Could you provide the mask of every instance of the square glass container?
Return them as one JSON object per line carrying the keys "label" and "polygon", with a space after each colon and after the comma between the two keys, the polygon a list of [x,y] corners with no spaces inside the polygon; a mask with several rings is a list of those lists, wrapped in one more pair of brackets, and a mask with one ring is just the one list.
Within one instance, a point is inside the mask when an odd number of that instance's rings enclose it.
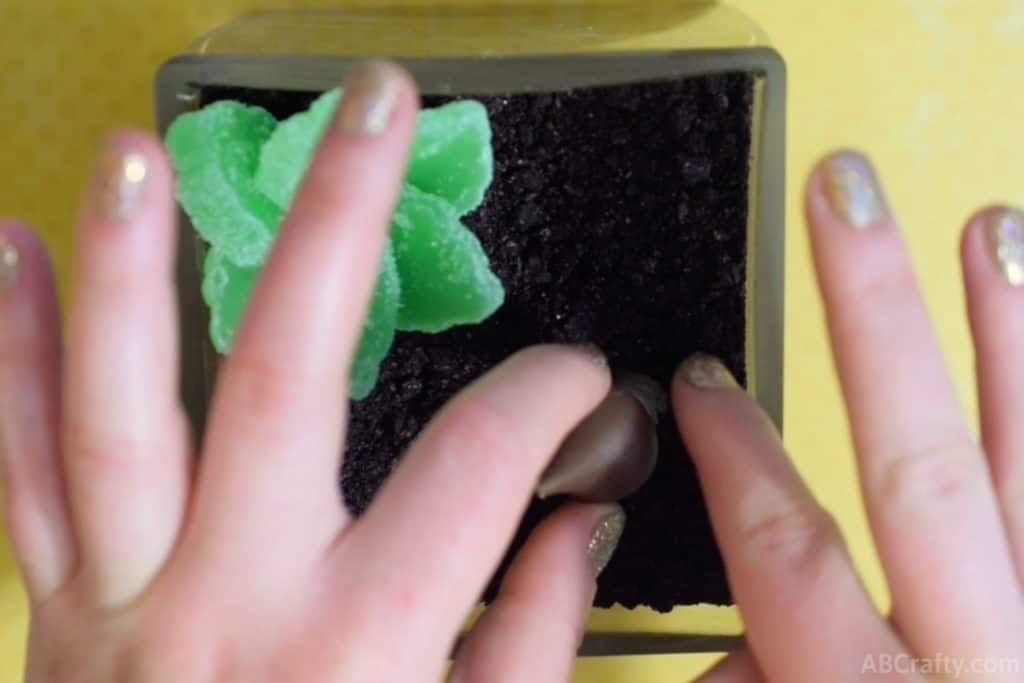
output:
{"label": "square glass container", "polygon": [[[246,15],[215,30],[161,67],[155,81],[156,116],[161,136],[178,115],[202,105],[200,94],[207,85],[276,90],[324,91],[336,86],[354,63],[365,57],[389,57],[409,68],[425,95],[515,93],[622,84],[731,72],[749,72],[754,82],[749,178],[746,281],[746,386],[781,429],[782,411],[785,128],[785,66],[762,32],[740,12],[712,2],[597,2],[580,0],[546,7],[507,4],[299,12],[289,11]],[[681,606],[664,615],[645,608],[593,609],[580,655],[641,654],[722,651],[738,643],[742,628],[735,607]],[[178,268],[183,399],[197,433],[201,435],[218,359],[207,339],[208,316],[200,294],[202,244],[185,215],[180,216]]]}

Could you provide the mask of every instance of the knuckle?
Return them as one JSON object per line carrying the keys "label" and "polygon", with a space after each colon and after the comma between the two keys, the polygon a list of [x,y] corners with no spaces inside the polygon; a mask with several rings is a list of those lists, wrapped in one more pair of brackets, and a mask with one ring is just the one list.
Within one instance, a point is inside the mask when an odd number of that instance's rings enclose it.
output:
{"label": "knuckle", "polygon": [[795,504],[772,512],[756,520],[742,530],[741,539],[759,560],[773,566],[794,567],[805,564],[824,554],[827,548],[839,543],[839,534],[830,516],[816,504],[808,502]]}
{"label": "knuckle", "polygon": [[883,327],[888,335],[889,321],[895,317],[902,317],[904,311],[912,310],[920,305],[918,286],[912,271],[902,267],[892,267],[883,272],[850,282],[838,295],[842,303],[833,309],[833,323],[836,337],[862,338],[865,334],[865,328],[878,335],[881,331],[873,328]]}
{"label": "knuckle", "polygon": [[238,354],[229,360],[228,373],[229,399],[225,406],[232,416],[248,422],[263,423],[280,420],[301,410],[303,399],[317,383],[315,379],[300,376],[298,372],[282,363],[263,359],[250,354]]}
{"label": "knuckle", "polygon": [[987,481],[979,449],[967,436],[956,435],[944,438],[931,445],[896,456],[883,469],[880,489],[883,501],[901,508],[923,508],[957,502],[974,495]]}
{"label": "knuckle", "polygon": [[480,400],[466,400],[457,402],[448,408],[437,426],[435,446],[438,456],[443,459],[451,458],[457,467],[464,468],[467,462],[485,463],[489,469],[500,470],[523,459],[520,455],[527,451],[522,434],[507,416]]}
{"label": "knuckle", "polygon": [[121,467],[129,463],[137,463],[145,460],[154,447],[141,435],[132,433],[129,429],[118,429],[107,426],[87,425],[70,421],[65,424],[65,438],[69,446],[71,458],[76,464],[100,468]]}
{"label": "knuckle", "polygon": [[584,615],[572,609],[565,601],[538,600],[536,596],[516,589],[503,588],[497,605],[501,631],[511,632],[515,631],[532,633],[541,637],[537,639],[551,652],[575,652],[582,641],[584,634]]}

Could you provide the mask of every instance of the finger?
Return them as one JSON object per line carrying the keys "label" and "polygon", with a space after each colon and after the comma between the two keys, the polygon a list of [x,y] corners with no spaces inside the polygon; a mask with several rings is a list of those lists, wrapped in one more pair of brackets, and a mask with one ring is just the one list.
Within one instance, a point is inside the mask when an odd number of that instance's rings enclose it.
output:
{"label": "finger", "polygon": [[698,355],[683,363],[673,383],[673,404],[682,435],[695,462],[716,537],[726,565],[729,583],[746,626],[749,647],[769,679],[791,682],[859,681],[864,653],[900,653],[904,648],[872,605],[854,571],[835,525],[813,498],[786,457],[772,423],[717,360]]}
{"label": "finger", "polygon": [[360,337],[383,246],[404,171],[418,104],[414,84],[405,72],[387,63],[366,63],[352,72],[336,117],[328,129],[254,291],[248,311],[223,369],[216,393],[205,447],[197,507],[197,530],[203,550],[249,566],[255,556],[264,557],[267,539],[301,545],[321,553],[345,519],[335,485],[348,401],[348,368]]}
{"label": "finger", "polygon": [[146,133],[123,132],[110,137],[101,154],[79,219],[64,396],[64,457],[72,509],[83,560],[82,575],[99,604],[113,607],[129,601],[147,585],[170,554],[182,522],[187,498],[189,463],[186,423],[178,399],[178,367],[173,268],[175,229],[171,171],[159,143]]}
{"label": "finger", "polygon": [[[349,597],[344,616],[365,613],[360,640],[392,645],[395,681],[416,671],[433,666],[440,672],[442,654],[448,651],[460,625],[495,570],[547,462],[570,430],[599,403],[609,389],[610,378],[602,356],[587,348],[542,346],[518,352],[453,399],[422,433],[361,520],[340,537],[335,553],[339,588]],[[412,643],[402,633],[417,633],[419,637]]]}
{"label": "finger", "polygon": [[75,564],[76,549],[69,517],[58,443],[60,363],[60,328],[53,280],[45,249],[28,229],[12,221],[0,223],[0,479],[3,483],[4,516],[7,530],[31,601],[44,601],[65,583]]}
{"label": "finger", "polygon": [[[967,655],[1021,650],[1024,610],[984,459],[969,430],[949,379],[905,249],[868,161],[853,153],[841,153],[826,159],[810,177],[806,202],[811,240],[838,372],[847,405],[869,517],[893,596],[893,616],[912,649],[920,652],[948,652]],[[949,558],[971,558],[961,563]]]}
{"label": "finger", "polygon": [[626,519],[619,505],[568,504],[558,510],[535,529],[506,574],[497,597],[459,647],[449,683],[495,682],[554,683],[569,680],[576,654],[583,634],[584,624],[596,590],[595,578],[608,562],[621,536]]}
{"label": "finger", "polygon": [[1024,214],[1011,209],[993,207],[980,212],[969,221],[962,240],[962,258],[970,323],[975,347],[982,434],[982,439],[990,464],[1019,578],[1024,582],[1024,418],[1024,281]]}
{"label": "finger", "polygon": [[706,672],[698,679],[697,683],[760,683],[765,680],[758,669],[757,665],[749,650],[742,649],[731,653],[719,661],[716,665]]}

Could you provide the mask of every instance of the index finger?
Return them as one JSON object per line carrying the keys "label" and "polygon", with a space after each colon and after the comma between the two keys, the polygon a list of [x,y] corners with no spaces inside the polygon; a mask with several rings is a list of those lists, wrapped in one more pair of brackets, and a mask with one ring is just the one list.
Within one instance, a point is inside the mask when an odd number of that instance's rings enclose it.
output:
{"label": "index finger", "polygon": [[366,62],[354,68],[346,80],[343,97],[324,135],[254,289],[238,334],[218,380],[206,442],[195,515],[201,545],[208,544],[209,554],[223,555],[223,538],[233,538],[226,562],[250,563],[251,553],[263,559],[269,535],[320,553],[346,521],[333,482],[343,442],[349,369],[364,323],[390,221],[404,173],[418,106],[415,84],[405,70],[385,62]]}

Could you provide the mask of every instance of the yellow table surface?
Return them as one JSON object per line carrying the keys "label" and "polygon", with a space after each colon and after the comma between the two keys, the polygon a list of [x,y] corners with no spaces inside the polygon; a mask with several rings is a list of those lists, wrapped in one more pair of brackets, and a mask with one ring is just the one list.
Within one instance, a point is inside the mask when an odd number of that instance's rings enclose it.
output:
{"label": "yellow table surface", "polygon": [[[788,214],[786,348],[786,441],[801,471],[844,529],[857,563],[880,606],[887,598],[856,492],[851,450],[810,267],[799,202],[802,180],[814,160],[830,147],[852,145],[866,149],[877,160],[891,200],[902,218],[947,357],[965,405],[974,414],[972,364],[956,250],[960,222],[980,203],[996,200],[1024,203],[1019,132],[1024,111],[1024,0],[733,0],[731,4],[749,14],[765,29],[789,66]],[[0,101],[4,110],[0,135],[0,214],[21,216],[40,228],[53,252],[65,295],[71,242],[70,221],[95,148],[105,130],[116,125],[152,126],[151,81],[158,64],[206,31],[242,12],[258,9],[332,6],[339,2],[251,0],[50,0],[1,0],[0,5]],[[581,661],[577,673],[578,681],[683,681],[706,669],[714,655]],[[7,548],[0,548],[0,681],[16,680],[22,669],[27,616],[25,601]]]}

